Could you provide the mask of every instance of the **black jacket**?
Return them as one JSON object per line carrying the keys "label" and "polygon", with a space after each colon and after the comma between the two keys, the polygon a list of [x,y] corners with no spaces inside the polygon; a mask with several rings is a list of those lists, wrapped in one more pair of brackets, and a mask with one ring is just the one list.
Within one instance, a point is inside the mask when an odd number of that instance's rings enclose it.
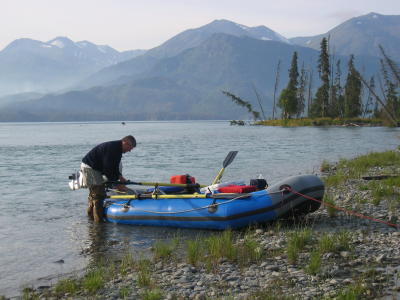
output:
{"label": "black jacket", "polygon": [[93,169],[98,171],[107,176],[108,180],[114,181],[118,180],[121,174],[119,170],[119,166],[122,156],[122,143],[121,139],[116,141],[105,142],[98,145],[91,150],[86,155],[82,160],[82,162],[88,165]]}

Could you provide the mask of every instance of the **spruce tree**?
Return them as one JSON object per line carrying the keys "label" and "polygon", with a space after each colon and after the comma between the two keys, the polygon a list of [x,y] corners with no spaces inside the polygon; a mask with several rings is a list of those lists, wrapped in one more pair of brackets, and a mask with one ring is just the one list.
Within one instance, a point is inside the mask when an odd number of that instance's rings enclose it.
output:
{"label": "spruce tree", "polygon": [[320,49],[321,47],[318,63],[318,68],[319,76],[323,84],[317,89],[316,96],[313,102],[311,109],[311,117],[326,117],[328,114],[329,95],[330,85],[330,66],[328,48],[328,42],[325,37],[321,40]]}
{"label": "spruce tree", "polygon": [[[364,117],[368,117],[375,116],[375,118],[378,113],[378,103],[376,100],[374,106],[372,109],[373,101],[372,92],[368,90],[368,94],[366,103],[364,111]],[[374,90],[375,88],[375,81],[374,76],[371,76],[369,83],[371,90]]]}
{"label": "spruce tree", "polygon": [[297,52],[295,51],[292,57],[291,66],[289,70],[289,81],[287,86],[281,93],[279,98],[278,105],[282,111],[282,117],[286,119],[291,117],[297,114],[298,110],[298,100],[297,96],[298,86],[298,77],[299,77],[297,61]]}
{"label": "spruce tree", "polygon": [[381,60],[382,69],[382,73],[384,78],[384,95],[386,100],[386,104],[387,108],[391,111],[394,117],[398,119],[400,116],[400,105],[398,95],[396,88],[396,84],[392,82],[389,73],[386,68],[386,66],[383,60]]}
{"label": "spruce tree", "polygon": [[354,65],[354,55],[350,55],[348,66],[348,73],[345,86],[344,99],[344,117],[351,118],[357,117],[361,115],[362,111],[361,90],[362,86],[359,73],[356,69]]}
{"label": "spruce tree", "polygon": [[304,67],[304,65],[303,63],[300,73],[300,77],[298,90],[298,94],[297,96],[298,100],[297,117],[299,118],[304,113],[306,96],[305,95],[306,88],[308,81],[308,76],[307,72]]}
{"label": "spruce tree", "polygon": [[339,59],[336,63],[336,69],[335,76],[331,89],[331,100],[329,112],[329,115],[334,118],[341,117],[343,117],[344,103],[343,94],[343,90],[341,84],[341,68],[340,66],[341,62]]}

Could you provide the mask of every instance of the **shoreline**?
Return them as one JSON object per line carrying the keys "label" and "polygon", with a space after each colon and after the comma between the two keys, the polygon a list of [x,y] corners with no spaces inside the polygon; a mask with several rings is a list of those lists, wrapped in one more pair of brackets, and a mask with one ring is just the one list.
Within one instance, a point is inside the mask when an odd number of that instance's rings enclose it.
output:
{"label": "shoreline", "polygon": [[[154,245],[152,258],[133,257],[129,249],[119,261],[102,262],[90,267],[84,276],[63,279],[53,286],[36,289],[27,289],[21,294],[22,299],[209,299],[354,299],[361,297],[365,299],[395,299],[400,296],[400,230],[383,224],[337,212],[326,206],[300,220],[281,221],[245,230],[218,232],[208,237],[195,237],[190,241],[182,241],[178,237],[171,242],[158,242]],[[400,219],[400,178],[367,181],[360,178],[365,175],[400,174],[400,154],[398,150],[369,154],[348,160],[343,160],[333,165],[325,162],[320,168],[325,172],[326,196],[323,201],[372,217],[398,224]]]}

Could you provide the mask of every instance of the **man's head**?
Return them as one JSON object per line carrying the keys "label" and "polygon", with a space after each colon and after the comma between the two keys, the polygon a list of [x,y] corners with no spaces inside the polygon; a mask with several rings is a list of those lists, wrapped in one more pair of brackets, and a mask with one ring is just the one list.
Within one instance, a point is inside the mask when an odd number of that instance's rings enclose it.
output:
{"label": "man's head", "polygon": [[136,147],[136,142],[135,138],[131,135],[129,135],[122,138],[122,152],[124,153],[129,152],[134,148]]}

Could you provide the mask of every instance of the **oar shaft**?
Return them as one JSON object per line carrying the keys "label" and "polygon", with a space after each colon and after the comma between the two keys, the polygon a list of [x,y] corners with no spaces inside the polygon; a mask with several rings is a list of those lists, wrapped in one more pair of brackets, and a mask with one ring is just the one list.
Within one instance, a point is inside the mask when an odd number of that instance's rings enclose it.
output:
{"label": "oar shaft", "polygon": [[196,183],[194,184],[177,184],[158,182],[136,182],[128,181],[126,182],[112,181],[107,182],[113,184],[131,185],[135,185],[152,186],[167,186],[180,187],[195,188],[202,187],[206,187],[206,185],[201,185]]}
{"label": "oar shaft", "polygon": [[106,198],[113,199],[127,200],[144,199],[205,199],[205,198],[224,199],[239,198],[244,199],[249,197],[252,195],[249,193],[240,194],[236,193],[221,193],[217,194],[190,194],[168,195],[157,195],[151,194],[131,195],[111,195]]}
{"label": "oar shaft", "polygon": [[218,174],[215,178],[212,184],[212,185],[217,184],[220,180],[224,172],[225,168],[221,168],[221,169]]}
{"label": "oar shaft", "polygon": [[[183,199],[202,198],[207,198],[205,194],[192,194],[172,195],[158,195],[153,194],[149,195],[142,195],[139,197],[146,197],[154,199],[178,199],[176,198]],[[114,199],[138,199],[138,196],[136,195],[112,195],[107,197],[107,198]]]}

